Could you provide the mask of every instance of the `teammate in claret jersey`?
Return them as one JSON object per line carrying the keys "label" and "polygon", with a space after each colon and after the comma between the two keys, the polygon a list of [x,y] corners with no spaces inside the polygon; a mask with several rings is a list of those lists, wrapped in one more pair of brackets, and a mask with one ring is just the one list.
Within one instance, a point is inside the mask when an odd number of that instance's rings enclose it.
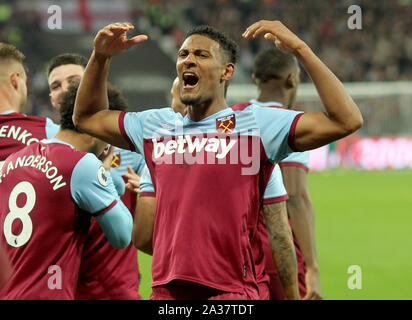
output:
{"label": "teammate in claret jersey", "polygon": [[[279,162],[282,172],[285,185],[290,197],[287,203],[287,208],[294,234],[294,240],[298,265],[298,273],[300,296],[305,299],[322,299],[322,293],[319,276],[319,272],[314,233],[314,212],[308,189],[307,174],[309,167],[309,151],[304,152],[295,152]],[[294,105],[298,86],[300,82],[300,70],[297,60],[292,54],[283,52],[275,47],[263,51],[257,55],[253,65],[252,79],[258,88],[258,97],[247,102],[231,107],[235,109],[243,108],[252,104],[264,107],[297,109]],[[282,286],[277,269],[272,263],[270,247],[267,247],[266,254],[268,258],[266,270],[271,276],[271,298],[276,300],[284,298]]]}
{"label": "teammate in claret jersey", "polygon": [[297,267],[296,258],[291,230],[287,219],[286,202],[288,195],[283,184],[282,178],[282,174],[278,165],[276,165],[272,173],[265,190],[262,206],[259,215],[257,229],[252,239],[252,245],[255,262],[255,269],[257,280],[259,287],[259,300],[270,300],[271,278],[266,266],[268,260],[280,270],[279,277],[283,287],[289,290],[288,279],[293,279],[297,271]]}
{"label": "teammate in claret jersey", "polygon": [[[91,219],[95,217],[111,244],[119,249],[129,246],[133,222],[131,215],[118,197],[109,172],[113,152],[108,152],[104,159],[105,165],[95,156],[102,154],[107,145],[105,142],[78,131],[72,123],[73,108],[76,92],[75,87],[64,96],[61,111],[61,126],[54,138],[35,143],[9,156],[0,171],[0,193],[6,200],[0,202],[0,218],[1,242],[14,268],[14,273],[0,293],[0,299],[33,299],[37,300],[62,299],[74,299],[75,297],[82,254]],[[54,270],[58,270],[58,279],[50,279],[54,274]]]}
{"label": "teammate in claret jersey", "polygon": [[[91,299],[95,300],[108,299],[124,299],[133,300],[141,298],[138,292],[139,286],[139,273],[137,257],[137,252],[131,243],[124,251],[113,248],[107,240],[97,221],[93,220],[86,241],[80,272],[78,286],[76,293],[76,299],[82,300]],[[51,102],[54,108],[60,109],[61,98],[71,84],[79,83],[83,75],[87,62],[87,58],[81,55],[73,53],[63,53],[51,59],[48,66],[47,71]],[[124,183],[131,176],[135,179],[139,179],[135,172],[140,174],[145,164],[142,156],[127,150],[115,148],[110,170],[114,181],[119,181],[114,185],[119,186],[117,190],[123,202],[131,213],[135,212],[137,194],[125,189]],[[109,90],[109,103],[114,110],[126,110],[128,106],[127,101],[119,90],[111,86]]]}
{"label": "teammate in claret jersey", "polygon": [[[256,232],[257,222],[265,188],[275,164],[293,152],[316,148],[354,132],[362,125],[362,115],[340,82],[306,45],[280,22],[261,20],[248,28],[243,35],[244,39],[264,34],[266,40],[273,42],[282,49],[294,52],[313,79],[326,109],[326,113],[306,113],[251,105],[242,110],[234,111],[228,107],[224,97],[226,82],[233,77],[238,49],[236,44],[219,31],[207,26],[196,28],[189,32],[179,51],[176,66],[180,84],[180,99],[187,107],[188,114],[184,117],[170,108],[150,110],[138,113],[125,113],[107,110],[107,93],[105,89],[111,58],[147,39],[146,35],[139,35],[127,40],[126,32],[134,28],[130,23],[114,23],[99,31],[95,39],[93,52],[85,71],[76,100],[74,122],[81,130],[123,148],[129,148],[143,154],[151,175],[157,199],[153,238],[152,283],[152,299],[178,299],[194,297],[198,299],[258,299],[259,291],[255,275],[250,236]],[[287,299],[299,299],[297,273],[291,279],[284,291]],[[162,153],[154,151],[155,145]]]}
{"label": "teammate in claret jersey", "polygon": [[0,43],[0,168],[2,162],[11,154],[31,144],[39,141],[45,138],[50,138],[57,132],[58,128],[49,118],[34,116],[28,116],[24,114],[26,108],[27,98],[27,77],[24,62],[25,56],[13,46],[9,44]]}

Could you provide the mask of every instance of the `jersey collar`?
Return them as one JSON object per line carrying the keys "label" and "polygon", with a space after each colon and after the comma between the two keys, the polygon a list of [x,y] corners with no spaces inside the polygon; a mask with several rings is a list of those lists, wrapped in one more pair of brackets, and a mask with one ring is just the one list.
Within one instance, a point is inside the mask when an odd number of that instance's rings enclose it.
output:
{"label": "jersey collar", "polygon": [[3,115],[8,115],[13,113],[17,113],[13,110],[7,110],[1,113],[0,114]]}
{"label": "jersey collar", "polygon": [[229,113],[233,113],[233,110],[229,107],[227,107],[199,121],[193,121],[189,119],[188,114],[185,115],[184,119],[185,123],[203,123],[220,116],[225,115]]}
{"label": "jersey collar", "polygon": [[52,139],[45,139],[41,140],[41,142],[47,144],[54,143],[58,143],[66,145],[72,148],[73,149],[75,149],[74,146],[68,143],[61,140],[54,138],[50,138]]}
{"label": "jersey collar", "polygon": [[249,102],[253,104],[258,105],[263,107],[267,107],[274,106],[284,107],[283,104],[282,104],[278,102],[272,101],[274,102],[261,102],[255,99],[251,99]]}

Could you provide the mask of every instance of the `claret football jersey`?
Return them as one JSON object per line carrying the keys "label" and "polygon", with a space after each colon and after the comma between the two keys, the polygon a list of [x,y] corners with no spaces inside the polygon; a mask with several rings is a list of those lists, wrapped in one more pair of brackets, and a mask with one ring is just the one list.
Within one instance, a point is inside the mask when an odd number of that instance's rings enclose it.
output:
{"label": "claret football jersey", "polygon": [[32,144],[8,157],[0,171],[0,240],[14,268],[12,276],[0,293],[0,299],[74,299],[82,252],[91,217],[105,214],[118,203],[110,190],[110,175],[107,175],[102,163],[94,154],[77,151],[73,146],[55,139],[51,139]]}
{"label": "claret football jersey", "polygon": [[[278,163],[280,167],[291,166],[299,167],[303,169],[307,172],[309,171],[309,151],[305,151],[301,152],[294,152],[292,153],[287,157]],[[258,105],[263,107],[280,108],[285,108],[281,103],[275,102],[260,102],[254,99],[253,99],[248,102],[248,104],[253,104]]]}
{"label": "claret football jersey", "polygon": [[169,108],[150,110],[138,113],[122,113],[119,118],[119,128],[132,149],[144,155],[152,179],[157,202],[153,240],[153,255],[152,266],[153,286],[163,285],[177,279],[195,282],[228,292],[257,293],[257,288],[251,241],[257,231],[258,217],[265,189],[275,164],[294,151],[294,130],[301,113],[284,109],[265,108],[255,105],[251,105],[241,110],[224,109],[198,122],[194,122]]}
{"label": "claret football jersey", "polygon": [[[257,284],[266,283],[268,287],[270,282],[269,274],[274,273],[271,271],[274,266],[271,249],[268,238],[268,234],[265,223],[262,210],[259,212],[257,232],[251,241],[252,243],[252,250],[254,257]],[[288,196],[283,183],[283,179],[281,171],[277,164],[274,168],[269,181],[264,192],[263,205],[267,205],[288,200]],[[140,178],[140,197],[156,197],[149,170],[146,165]],[[271,270],[266,270],[267,266],[269,266]],[[272,262],[266,262],[269,258]]]}
{"label": "claret football jersey", "polygon": [[[280,167],[292,166],[301,168],[307,172],[309,169],[309,151],[302,152],[294,152],[289,155],[278,163]],[[274,264],[272,257],[269,243],[267,240],[267,231],[264,225],[260,224],[259,229],[263,240],[263,246],[265,254],[266,260],[266,265],[265,272],[270,275],[277,274],[276,266]],[[245,108],[251,105],[257,105],[262,107],[271,108],[282,109],[289,110],[280,103],[275,101],[270,102],[261,102],[255,99],[253,99],[247,102],[232,106],[232,108],[236,110]],[[297,258],[299,273],[305,274],[305,265],[304,260],[295,236],[293,235],[293,239],[294,241]],[[289,218],[289,223],[292,229],[291,222]],[[291,109],[296,110],[296,106]],[[274,202],[272,198],[272,203]]]}
{"label": "claret football jersey", "polygon": [[9,110],[0,114],[0,162],[5,160],[9,155],[35,142],[38,142],[43,139],[50,138],[58,131],[59,126],[55,124],[48,118],[37,116],[29,116]]}
{"label": "claret football jersey", "polygon": [[0,271],[1,269],[0,276],[0,291],[7,282],[10,277],[12,273],[12,267],[7,255],[2,246],[0,241]]}

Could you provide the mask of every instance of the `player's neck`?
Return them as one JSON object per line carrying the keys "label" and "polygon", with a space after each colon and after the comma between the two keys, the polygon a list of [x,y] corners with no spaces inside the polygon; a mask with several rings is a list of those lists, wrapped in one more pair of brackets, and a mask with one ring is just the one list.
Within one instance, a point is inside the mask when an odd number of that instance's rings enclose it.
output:
{"label": "player's neck", "polygon": [[14,108],[6,106],[5,107],[3,103],[1,107],[0,105],[0,114],[5,113],[3,112],[10,111],[16,112],[18,111],[14,110]]}
{"label": "player's neck", "polygon": [[71,145],[77,150],[83,152],[90,152],[91,147],[90,143],[90,139],[86,139],[88,135],[83,134],[70,130],[64,130],[60,129],[56,134],[54,137],[55,138]]}
{"label": "player's neck", "polygon": [[187,106],[187,110],[188,118],[191,120],[196,122],[206,118],[228,107],[226,102],[224,98],[219,99],[205,102],[198,105],[191,106]]}
{"label": "player's neck", "polygon": [[258,95],[257,100],[261,102],[276,102],[280,103],[285,106],[289,106],[289,96],[286,92],[282,90],[276,91],[268,91],[260,90]]}
{"label": "player's neck", "polygon": [[11,110],[15,112],[19,112],[18,107],[17,109],[18,104],[17,103],[13,103],[12,99],[10,99],[10,97],[2,92],[0,92],[0,114],[7,111]]}

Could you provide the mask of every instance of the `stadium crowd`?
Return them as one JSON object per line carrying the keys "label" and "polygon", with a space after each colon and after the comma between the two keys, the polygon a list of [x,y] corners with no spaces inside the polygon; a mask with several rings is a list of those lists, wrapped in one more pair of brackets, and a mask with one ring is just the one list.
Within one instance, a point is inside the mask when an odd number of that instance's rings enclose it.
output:
{"label": "stadium crowd", "polygon": [[[412,79],[412,38],[407,36],[412,32],[412,23],[409,18],[412,13],[412,0],[373,1],[357,1],[362,9],[362,30],[348,30],[347,21],[350,16],[347,12],[348,8],[352,3],[348,1],[297,1],[275,0],[204,0],[200,6],[189,0],[128,0],[132,23],[139,26],[139,21],[146,19],[150,22],[150,29],[156,27],[166,37],[171,37],[170,42],[175,44],[176,50],[172,50],[172,59],[183,40],[186,31],[196,25],[207,24],[224,30],[239,43],[241,53],[234,82],[250,82],[250,75],[254,55],[268,45],[261,39],[246,41],[240,37],[243,29],[258,18],[275,19],[288,22],[291,29],[305,41],[311,44],[314,51],[344,82],[361,81],[399,81]],[[54,43],[44,43],[46,29],[40,26],[46,22],[31,1],[11,1],[7,0],[0,5],[0,41],[14,44],[24,52],[32,52],[26,61],[30,75],[28,84],[31,97],[28,102],[28,113],[56,118],[54,111],[47,99],[47,85],[44,75],[44,70]],[[306,73],[302,71],[301,82],[311,82]],[[93,1],[87,0],[89,10],[93,10]]]}
{"label": "stadium crowd", "polygon": [[[356,1],[362,9],[362,30],[350,30],[347,25],[347,21],[350,16],[347,11],[353,1],[299,1],[277,0],[205,0],[200,7],[196,2],[185,0],[150,0],[146,12],[152,23],[159,26],[163,32],[175,38],[176,47],[180,47],[182,35],[188,26],[206,24],[225,29],[241,46],[241,59],[240,63],[248,74],[251,69],[254,55],[267,44],[261,39],[251,42],[241,40],[242,30],[257,19],[277,19],[288,22],[291,29],[305,41],[312,44],[313,49],[336,73],[344,81],[388,81],[412,79],[412,38],[408,36],[412,31],[412,0],[374,1]],[[307,75],[303,75],[302,80],[309,81]]]}

